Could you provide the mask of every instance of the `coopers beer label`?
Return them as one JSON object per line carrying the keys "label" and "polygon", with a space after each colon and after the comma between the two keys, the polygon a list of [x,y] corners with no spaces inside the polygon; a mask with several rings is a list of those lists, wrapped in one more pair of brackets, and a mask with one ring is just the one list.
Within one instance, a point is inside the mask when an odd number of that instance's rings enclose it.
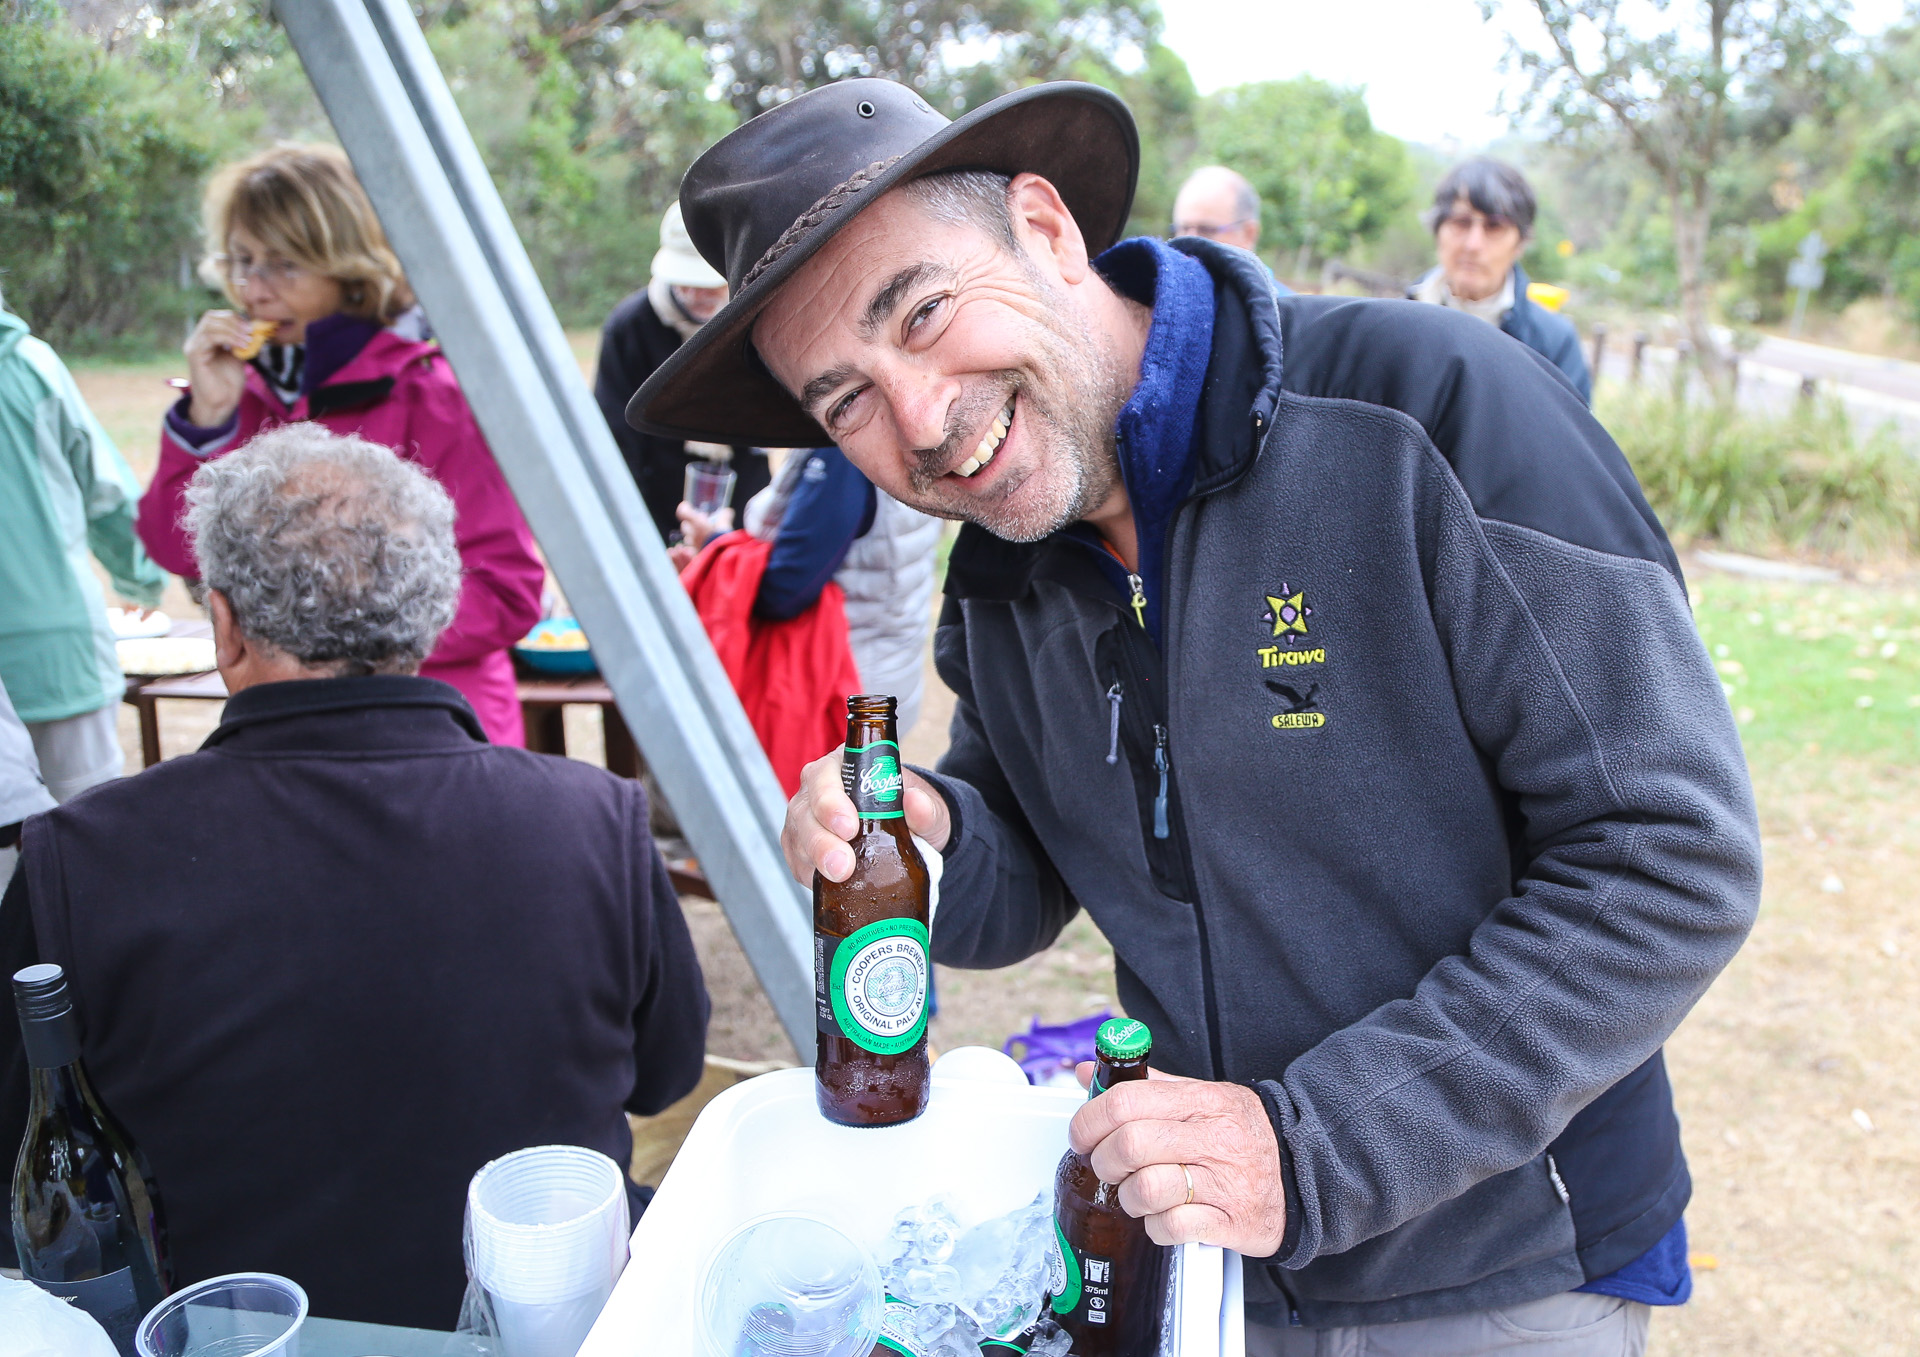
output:
{"label": "coopers beer label", "polygon": [[1080,1250],[1068,1241],[1056,1221],[1055,1238],[1047,1256],[1050,1307],[1056,1315],[1094,1325],[1107,1324],[1115,1305],[1112,1260]]}
{"label": "coopers beer label", "polygon": [[843,746],[842,778],[844,791],[854,801],[858,815],[867,819],[903,818],[903,783],[898,746],[892,741],[876,741],[861,747]]}
{"label": "coopers beer label", "polygon": [[926,1000],[929,971],[929,934],[926,926],[911,918],[891,918],[874,922],[841,939],[815,931],[816,1017],[820,1032],[844,1036],[871,1053],[891,1055],[911,1049],[922,1037],[927,1021]]}

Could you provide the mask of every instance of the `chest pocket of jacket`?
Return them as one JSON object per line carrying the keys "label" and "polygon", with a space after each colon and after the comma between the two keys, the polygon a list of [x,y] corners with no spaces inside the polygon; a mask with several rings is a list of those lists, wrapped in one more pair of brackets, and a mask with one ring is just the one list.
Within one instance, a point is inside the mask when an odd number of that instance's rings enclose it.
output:
{"label": "chest pocket of jacket", "polygon": [[1100,701],[1107,706],[1109,741],[1105,757],[1109,763],[1127,762],[1131,775],[1146,860],[1154,885],[1162,894],[1185,902],[1195,897],[1174,776],[1158,664],[1144,635],[1129,635],[1125,621],[1099,636],[1094,655]]}

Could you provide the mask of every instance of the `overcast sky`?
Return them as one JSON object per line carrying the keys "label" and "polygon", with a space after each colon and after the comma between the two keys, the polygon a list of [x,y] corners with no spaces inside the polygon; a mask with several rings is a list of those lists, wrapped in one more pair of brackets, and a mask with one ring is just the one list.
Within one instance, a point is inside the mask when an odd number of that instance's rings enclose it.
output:
{"label": "overcast sky", "polygon": [[[1504,134],[1508,127],[1492,111],[1505,82],[1497,68],[1505,45],[1501,20],[1484,25],[1474,0],[1162,0],[1166,43],[1184,58],[1202,94],[1246,82],[1311,75],[1334,83],[1365,86],[1374,124],[1404,139],[1433,144],[1482,145]],[[1864,32],[1877,32],[1899,17],[1904,0],[1854,0],[1855,23]]]}

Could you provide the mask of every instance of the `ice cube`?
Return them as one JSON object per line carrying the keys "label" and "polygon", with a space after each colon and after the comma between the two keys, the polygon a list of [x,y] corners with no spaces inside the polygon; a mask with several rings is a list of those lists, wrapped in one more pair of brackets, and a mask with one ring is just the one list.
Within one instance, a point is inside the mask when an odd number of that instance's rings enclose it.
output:
{"label": "ice cube", "polygon": [[905,1291],[895,1293],[917,1305],[954,1301],[958,1297],[959,1277],[954,1268],[945,1264],[926,1264],[909,1268],[904,1276]]}
{"label": "ice cube", "polygon": [[913,1334],[923,1346],[930,1345],[955,1326],[958,1312],[951,1303],[920,1304],[913,1312],[911,1321]]}
{"label": "ice cube", "polygon": [[1028,1349],[1028,1357],[1067,1357],[1071,1344],[1070,1336],[1049,1318],[1042,1321]]}

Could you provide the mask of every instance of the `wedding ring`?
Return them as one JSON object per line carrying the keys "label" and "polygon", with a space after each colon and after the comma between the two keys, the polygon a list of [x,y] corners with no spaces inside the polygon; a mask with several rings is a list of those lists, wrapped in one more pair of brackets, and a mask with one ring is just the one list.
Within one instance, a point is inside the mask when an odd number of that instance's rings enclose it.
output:
{"label": "wedding ring", "polygon": [[1182,1205],[1191,1205],[1194,1200],[1195,1189],[1191,1171],[1188,1165],[1183,1162],[1180,1166],[1185,1177],[1187,1190],[1185,1201]]}

